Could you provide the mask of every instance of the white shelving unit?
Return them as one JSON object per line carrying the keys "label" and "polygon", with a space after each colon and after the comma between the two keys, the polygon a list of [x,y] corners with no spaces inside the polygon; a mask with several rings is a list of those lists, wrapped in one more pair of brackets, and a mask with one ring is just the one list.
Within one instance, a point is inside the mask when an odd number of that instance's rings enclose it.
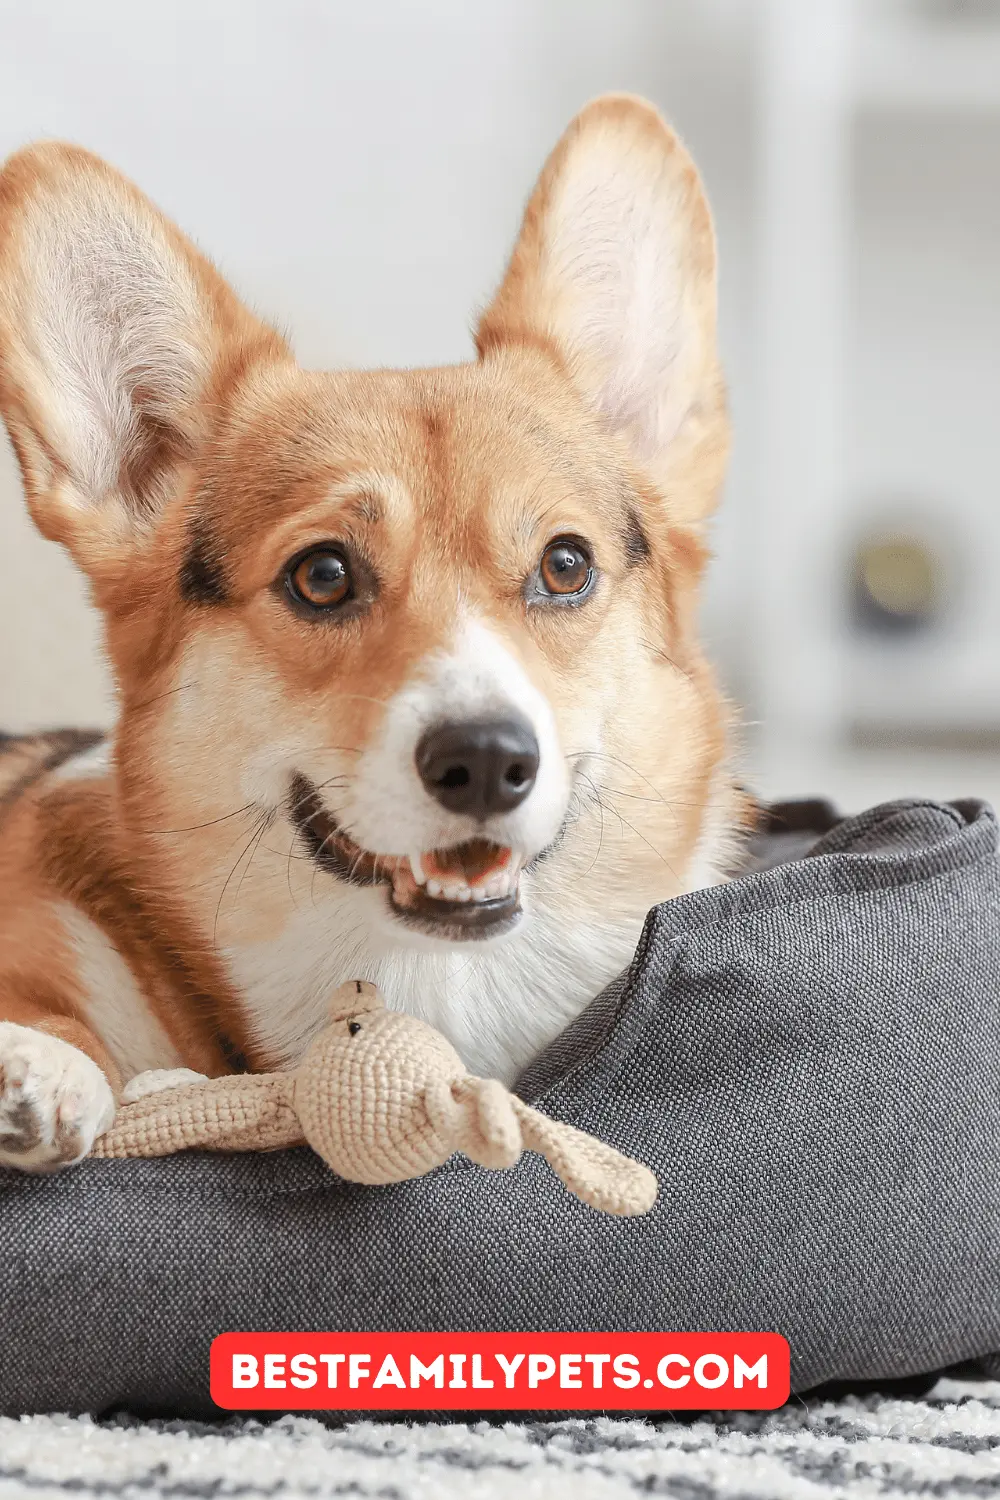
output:
{"label": "white shelving unit", "polygon": [[859,11],[852,92],[858,103],[882,110],[897,108],[923,111],[942,110],[967,113],[1000,111],[1000,7],[996,7],[996,26],[960,20],[960,9],[949,24],[938,11],[938,20],[927,19],[927,11],[904,5],[876,5],[854,0]]}
{"label": "white shelving unit", "polygon": [[[1000,111],[1000,14],[962,18],[961,8],[909,0],[766,0],[760,65],[759,212],[757,231],[757,504],[751,573],[756,594],[755,655],[757,781],[768,793],[820,788],[842,793],[850,803],[865,800],[868,773],[845,747],[849,713],[851,653],[843,616],[844,513],[850,474],[849,352],[852,334],[853,296],[851,256],[855,207],[852,156],[855,123],[861,114],[902,112],[974,117]],[[937,757],[927,776],[961,790],[945,758]],[[892,762],[870,761],[870,783],[882,793]],[[897,794],[925,789],[913,783],[895,788]],[[1000,792],[1000,756],[996,757],[994,781]],[[980,758],[979,777],[995,763]],[[908,761],[919,782],[919,756]]]}

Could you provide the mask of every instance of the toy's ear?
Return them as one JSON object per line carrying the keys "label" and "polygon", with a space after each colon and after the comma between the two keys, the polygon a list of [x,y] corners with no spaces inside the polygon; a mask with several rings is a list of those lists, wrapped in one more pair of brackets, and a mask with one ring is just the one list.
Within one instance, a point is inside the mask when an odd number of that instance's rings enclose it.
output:
{"label": "toy's ear", "polygon": [[255,363],[290,357],[281,339],[249,313],[206,259],[132,184],[98,158],[76,147],[49,142],[19,151],[0,170],[0,405],[17,455],[32,516],[43,534],[64,543],[88,573],[113,561],[149,526],[176,489],[176,479],[214,424],[226,392]]}
{"label": "toy's ear", "polygon": [[461,1121],[458,1148],[478,1164],[491,1168],[504,1168],[514,1165],[519,1158],[523,1148],[521,1127],[513,1106],[512,1097],[499,1081],[468,1077],[453,1086],[453,1093],[461,1110]]}
{"label": "toy's ear", "polygon": [[340,985],[331,998],[329,1006],[329,1019],[333,1022],[382,1009],[382,1002],[377,988],[372,982],[361,980],[350,980]]}
{"label": "toy's ear", "polygon": [[650,1211],[657,1196],[657,1179],[648,1168],[593,1137],[572,1127],[553,1120],[511,1095],[514,1109],[520,1121],[525,1148],[541,1153],[568,1188],[580,1199],[595,1209],[618,1215],[640,1215]]}

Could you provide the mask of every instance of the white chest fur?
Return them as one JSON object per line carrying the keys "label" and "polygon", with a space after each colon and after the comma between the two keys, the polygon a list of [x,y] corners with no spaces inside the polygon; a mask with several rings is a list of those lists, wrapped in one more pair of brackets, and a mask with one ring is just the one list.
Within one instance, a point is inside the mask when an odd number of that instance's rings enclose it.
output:
{"label": "white chest fur", "polygon": [[292,915],[279,938],[226,953],[231,974],[242,995],[253,1038],[264,1051],[269,1067],[290,1064],[325,1024],[328,997],[343,980],[356,977],[374,980],[390,1007],[424,1019],[447,1036],[472,1072],[509,1082],[631,959],[641,926],[639,922],[602,927],[531,913],[504,943],[455,950],[418,950],[395,942],[386,934],[382,891],[339,887],[323,900]]}

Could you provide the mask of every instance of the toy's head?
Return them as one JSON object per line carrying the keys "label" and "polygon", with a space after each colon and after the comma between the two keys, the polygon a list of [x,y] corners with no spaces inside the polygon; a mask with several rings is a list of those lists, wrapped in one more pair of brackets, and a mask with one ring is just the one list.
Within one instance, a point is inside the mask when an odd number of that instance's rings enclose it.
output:
{"label": "toy's head", "polygon": [[542,1153],[572,1192],[591,1205],[612,1213],[646,1213],[656,1198],[656,1180],[648,1169],[600,1142],[529,1107],[496,1081],[468,1076],[457,1053],[439,1033],[414,1017],[384,1009],[374,984],[353,980],[338,988],[331,1002],[331,1025],[314,1041],[294,1079],[294,1105],[306,1139],[336,1173],[353,1182],[382,1185],[426,1174],[459,1150],[481,1165],[494,1168],[511,1167],[525,1148]]}
{"label": "toy's head", "polygon": [[113,1127],[96,1143],[95,1154],[106,1156],[149,1156],[192,1147],[238,1150],[270,1149],[307,1142],[345,1180],[366,1184],[387,1184],[425,1175],[460,1150],[483,1167],[512,1167],[525,1149],[541,1153],[573,1194],[596,1209],[617,1214],[643,1214],[653,1206],[658,1188],[650,1170],[591,1136],[538,1112],[494,1080],[468,1076],[457,1053],[437,1031],[409,1015],[385,1010],[373,983],[349,980],[332,996],[330,1026],[315,1039],[296,1073],[229,1076],[139,1099],[124,1109]]}
{"label": "toy's head", "polygon": [[372,1184],[395,1182],[421,1175],[443,1163],[456,1147],[452,1133],[428,1113],[427,1095],[464,1077],[466,1071],[457,1053],[439,1033],[417,1019],[384,1009],[374,984],[352,980],[336,990],[331,1003],[331,1025],[314,1041],[296,1075],[295,1106],[308,1141],[338,1174],[350,1180]]}

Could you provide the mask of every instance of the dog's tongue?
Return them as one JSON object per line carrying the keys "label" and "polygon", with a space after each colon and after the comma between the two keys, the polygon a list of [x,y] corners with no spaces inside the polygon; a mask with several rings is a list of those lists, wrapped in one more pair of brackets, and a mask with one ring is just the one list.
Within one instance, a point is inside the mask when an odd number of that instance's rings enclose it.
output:
{"label": "dog's tongue", "polygon": [[445,883],[459,877],[470,885],[484,880],[495,871],[503,869],[510,859],[511,849],[481,839],[477,839],[448,849],[430,851],[421,855],[421,861],[425,877]]}

